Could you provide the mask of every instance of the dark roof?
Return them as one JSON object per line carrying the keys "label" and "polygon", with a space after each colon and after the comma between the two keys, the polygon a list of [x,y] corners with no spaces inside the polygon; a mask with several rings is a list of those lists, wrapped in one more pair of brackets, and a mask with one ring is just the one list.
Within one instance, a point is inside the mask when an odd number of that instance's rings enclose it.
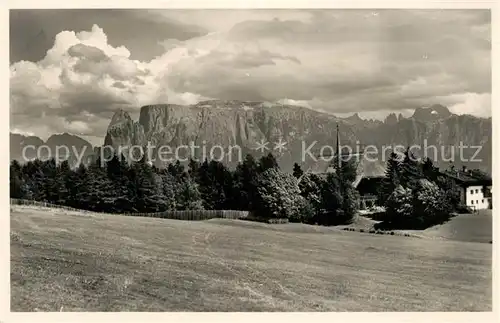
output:
{"label": "dark roof", "polygon": [[483,172],[476,170],[448,170],[442,173],[455,180],[458,184],[463,186],[480,185],[492,185],[492,181],[491,177],[487,174]]}

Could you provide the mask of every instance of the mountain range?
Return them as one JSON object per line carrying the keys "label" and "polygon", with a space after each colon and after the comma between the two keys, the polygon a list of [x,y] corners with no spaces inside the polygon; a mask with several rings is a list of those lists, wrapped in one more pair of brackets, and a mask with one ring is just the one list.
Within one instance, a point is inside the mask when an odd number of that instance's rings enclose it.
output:
{"label": "mountain range", "polygon": [[[252,102],[212,100],[192,105],[163,104],[143,106],[140,110],[139,120],[134,121],[126,111],[118,110],[112,117],[103,141],[103,146],[121,147],[123,155],[128,155],[126,148],[133,146],[156,146],[152,150],[152,156],[158,156],[158,147],[162,147],[163,156],[173,157],[177,147],[180,158],[192,156],[198,158],[209,157],[212,148],[214,158],[224,157],[223,161],[230,166],[234,166],[238,160],[239,151],[228,147],[240,147],[242,156],[248,153],[258,156],[272,152],[284,170],[291,170],[293,163],[298,162],[306,169],[322,171],[325,159],[331,156],[336,146],[337,125],[339,129],[341,145],[347,145],[354,150],[363,150],[368,153],[370,144],[378,148],[379,153],[368,175],[380,175],[385,168],[384,147],[420,145],[421,150],[413,150],[417,156],[423,156],[423,148],[436,146],[428,150],[438,166],[448,168],[452,153],[455,158],[454,163],[491,172],[492,156],[492,118],[480,118],[469,115],[455,115],[444,106],[436,104],[426,108],[418,108],[411,117],[406,118],[401,115],[391,114],[383,121],[362,119],[358,114],[343,118],[298,106]],[[59,145],[88,147],[85,161],[97,150],[88,142],[72,134],[52,135],[45,144],[39,137],[27,137],[11,133],[11,159],[19,159],[24,146],[31,144],[39,147],[44,144],[53,147]],[[475,157],[478,161],[470,161],[477,150],[474,146],[482,147]],[[169,162],[157,160],[153,163],[160,167]],[[461,143],[464,147],[461,160],[458,148]],[[192,143],[200,148],[181,147]],[[323,155],[323,163],[317,159]],[[268,149],[255,149],[259,147]],[[222,155],[221,148],[225,150]],[[75,157],[70,154],[73,161]]]}

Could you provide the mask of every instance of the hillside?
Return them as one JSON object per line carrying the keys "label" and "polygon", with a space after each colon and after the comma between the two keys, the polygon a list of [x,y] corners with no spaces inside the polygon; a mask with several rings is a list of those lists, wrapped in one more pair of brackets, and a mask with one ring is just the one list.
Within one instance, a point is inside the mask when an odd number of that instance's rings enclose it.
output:
{"label": "hillside", "polygon": [[12,207],[11,218],[11,311],[492,311],[491,245],[487,244],[364,234],[296,224],[274,225],[232,220],[215,220],[194,222],[117,216],[93,216],[56,210]]}
{"label": "hillside", "polygon": [[[55,158],[57,153],[60,160],[68,160],[71,165],[75,165],[78,161],[79,156],[81,156],[82,161],[87,164],[94,152],[92,145],[87,141],[78,136],[67,133],[51,135],[45,142],[40,138],[35,136],[26,136],[14,133],[10,133],[10,160],[16,160],[23,163],[31,159],[38,158],[42,159],[51,157]],[[27,156],[23,156],[23,151],[26,147],[25,154]],[[68,152],[63,148],[61,147],[68,147]],[[45,147],[42,149],[39,147]]]}

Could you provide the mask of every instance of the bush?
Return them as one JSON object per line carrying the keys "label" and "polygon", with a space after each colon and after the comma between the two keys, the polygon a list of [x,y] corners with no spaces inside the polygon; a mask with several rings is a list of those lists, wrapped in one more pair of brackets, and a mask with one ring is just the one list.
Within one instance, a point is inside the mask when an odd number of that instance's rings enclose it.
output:
{"label": "bush", "polygon": [[300,191],[297,180],[292,174],[284,173],[276,168],[271,168],[260,174],[257,180],[257,204],[255,207],[261,216],[269,218],[285,218],[297,220],[301,218],[301,211],[308,207],[304,206],[304,198],[300,195]]}
{"label": "bush", "polygon": [[299,201],[298,202],[299,205],[298,212],[294,213],[291,214],[290,219],[289,217],[290,222],[307,223],[311,223],[311,222],[314,217],[316,213],[316,211],[312,203],[300,195],[299,197],[297,197]]}
{"label": "bush", "polygon": [[446,195],[436,184],[427,180],[420,180],[417,184],[415,190],[414,212],[413,216],[416,228],[425,228],[431,225],[437,224],[442,222],[448,220],[452,211],[452,207],[448,202]]}
{"label": "bush", "polygon": [[393,228],[400,228],[423,229],[433,225],[441,223],[447,220],[451,217],[453,208],[446,193],[433,182],[426,179],[414,181],[413,189],[398,186],[386,201],[386,212],[383,218],[383,223],[378,227]]}
{"label": "bush", "polygon": [[400,185],[393,191],[393,192],[389,197],[386,202],[386,211],[384,221],[394,226],[398,226],[402,223],[408,222],[413,215],[412,192],[411,190]]}

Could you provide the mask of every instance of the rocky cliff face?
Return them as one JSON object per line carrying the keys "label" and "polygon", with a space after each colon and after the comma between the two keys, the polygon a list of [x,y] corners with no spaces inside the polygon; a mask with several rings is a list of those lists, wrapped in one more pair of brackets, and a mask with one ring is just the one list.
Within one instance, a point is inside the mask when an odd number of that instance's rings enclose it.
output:
{"label": "rocky cliff face", "polygon": [[[186,147],[178,150],[180,158],[191,156],[201,159],[205,156],[219,158],[224,148],[224,161],[229,164],[234,164],[237,160],[238,151],[234,149],[229,153],[229,147],[236,146],[241,147],[241,154],[251,153],[257,156],[261,155],[261,151],[255,149],[260,142],[269,142],[263,153],[273,152],[278,158],[281,166],[287,170],[291,169],[293,162],[300,162],[307,168],[317,163],[314,156],[329,156],[336,144],[336,126],[339,125],[341,141],[342,145],[348,145],[355,151],[369,145],[376,145],[380,151],[384,145],[402,145],[406,146],[417,144],[423,147],[435,146],[438,150],[438,164],[443,167],[448,165],[449,154],[454,150],[455,164],[466,164],[470,167],[491,170],[491,119],[483,119],[465,115],[460,116],[451,114],[445,107],[437,106],[415,112],[414,116],[408,118],[389,116],[385,122],[370,120],[364,120],[356,115],[343,119],[297,106],[273,105],[257,102],[223,101],[216,100],[203,102],[189,106],[172,105],[168,104],[145,106],[141,108],[138,122],[133,121],[126,112],[119,111],[113,116],[103,144],[122,148],[136,145],[145,146],[149,143],[157,148],[152,150],[153,156],[157,156],[159,146],[168,147],[172,158],[177,147],[192,143],[200,148],[191,149]],[[483,158],[480,163],[460,162],[457,148],[460,143],[467,146],[480,145],[484,147],[477,158]],[[280,152],[275,143],[281,139],[286,144]],[[475,151],[469,147],[464,154],[469,160]],[[156,166],[164,166],[166,162],[162,163],[157,159]]]}

